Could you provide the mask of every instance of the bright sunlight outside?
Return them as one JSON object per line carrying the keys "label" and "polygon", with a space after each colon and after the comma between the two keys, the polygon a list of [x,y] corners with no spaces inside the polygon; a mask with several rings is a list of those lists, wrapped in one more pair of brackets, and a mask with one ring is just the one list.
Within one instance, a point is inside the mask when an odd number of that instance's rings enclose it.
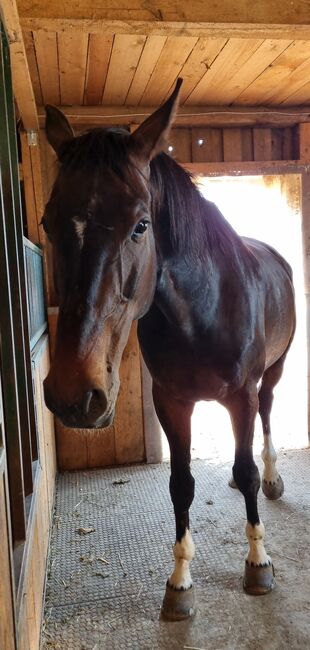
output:
{"label": "bright sunlight outside", "polygon": [[[217,205],[225,217],[239,234],[260,239],[270,244],[280,252],[291,265],[293,269],[297,309],[297,328],[295,338],[286,361],[283,375],[275,390],[275,395],[271,418],[272,439],[276,449],[284,448],[289,449],[305,447],[308,443],[307,437],[306,336],[306,319],[304,289],[300,207],[299,206],[299,176],[285,176],[226,177],[204,178],[199,180],[199,187],[202,194]],[[234,454],[234,442],[229,415],[226,410],[215,402],[200,402],[196,405],[192,418],[192,458],[202,458],[214,462],[232,461]],[[254,454],[260,454],[263,440],[259,415],[257,419],[254,440]],[[169,457],[168,445],[163,433],[163,458]]]}

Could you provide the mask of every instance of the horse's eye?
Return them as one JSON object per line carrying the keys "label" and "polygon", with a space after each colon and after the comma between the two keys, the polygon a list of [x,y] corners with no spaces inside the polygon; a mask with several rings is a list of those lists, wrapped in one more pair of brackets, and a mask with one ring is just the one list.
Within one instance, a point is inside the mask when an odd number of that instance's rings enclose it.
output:
{"label": "horse's eye", "polygon": [[91,219],[93,216],[93,214],[91,210],[89,208],[86,212],[86,217],[87,219]]}
{"label": "horse's eye", "polygon": [[138,241],[145,232],[147,229],[149,222],[147,219],[142,219],[137,225],[132,235],[132,239],[135,241]]}

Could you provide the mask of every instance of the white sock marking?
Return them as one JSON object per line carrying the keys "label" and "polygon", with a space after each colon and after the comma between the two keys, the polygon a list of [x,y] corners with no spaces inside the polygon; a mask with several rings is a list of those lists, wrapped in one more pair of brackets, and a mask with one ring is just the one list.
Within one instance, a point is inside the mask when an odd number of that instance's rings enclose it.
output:
{"label": "white sock marking", "polygon": [[254,526],[247,522],[246,529],[246,533],[249,544],[249,552],[246,560],[249,565],[253,565],[257,566],[262,565],[270,565],[272,562],[264,547],[265,528],[263,523],[260,520],[260,523]]}
{"label": "white sock marking", "polygon": [[272,443],[271,436],[264,434],[264,445],[263,450],[261,456],[263,460],[264,464],[263,476],[263,480],[268,481],[266,482],[276,483],[279,477],[279,474],[276,468],[277,455],[274,448]]}
{"label": "white sock marking", "polygon": [[176,589],[189,589],[192,585],[192,581],[190,573],[189,564],[193,558],[195,553],[195,546],[190,533],[187,528],[185,534],[180,543],[178,541],[173,548],[173,552],[175,560],[175,568],[168,581],[170,586]]}

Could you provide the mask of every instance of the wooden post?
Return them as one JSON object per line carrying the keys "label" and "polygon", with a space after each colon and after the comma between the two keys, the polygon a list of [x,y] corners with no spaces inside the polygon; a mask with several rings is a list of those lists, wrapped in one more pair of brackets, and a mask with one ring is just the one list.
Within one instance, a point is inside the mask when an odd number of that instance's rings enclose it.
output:
{"label": "wooden post", "polygon": [[[305,283],[306,307],[307,331],[307,369],[308,387],[308,435],[310,441],[310,173],[307,168],[302,174],[301,193],[302,234],[303,248],[304,273]],[[310,163],[310,123],[300,124],[300,160],[306,164]]]}

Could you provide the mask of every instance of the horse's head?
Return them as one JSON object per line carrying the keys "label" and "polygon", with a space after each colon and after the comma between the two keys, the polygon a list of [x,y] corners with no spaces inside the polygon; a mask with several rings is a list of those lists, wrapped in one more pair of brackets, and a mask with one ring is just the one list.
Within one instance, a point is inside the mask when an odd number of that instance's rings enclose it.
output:
{"label": "horse's head", "polygon": [[120,129],[97,129],[75,138],[72,130],[64,115],[55,107],[47,107],[46,131],[48,140],[56,152],[60,163],[58,175],[43,218],[43,225],[52,243],[54,262],[55,287],[58,295],[59,309],[55,351],[50,370],[44,384],[46,404],[67,426],[88,428],[108,426],[112,422],[119,385],[118,370],[133,319],[141,318],[149,308],[154,295],[156,280],[156,256],[152,223],[149,177],[149,161],[162,149],[177,107],[177,100],[180,84],[180,80],[168,101],[154,113],[132,134]]}

